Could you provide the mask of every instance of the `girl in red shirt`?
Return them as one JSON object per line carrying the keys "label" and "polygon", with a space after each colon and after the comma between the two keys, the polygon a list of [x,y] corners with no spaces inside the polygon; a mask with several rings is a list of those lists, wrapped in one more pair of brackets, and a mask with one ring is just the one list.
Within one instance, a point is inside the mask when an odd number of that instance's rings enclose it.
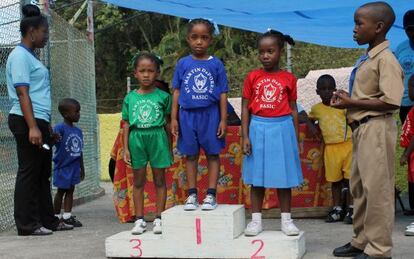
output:
{"label": "girl in red shirt", "polygon": [[297,80],[294,75],[279,68],[279,61],[286,40],[291,45],[295,44],[292,38],[277,31],[270,30],[259,37],[258,41],[259,59],[264,67],[252,71],[247,75],[244,84],[242,103],[242,131],[243,151],[245,155],[243,165],[243,179],[245,183],[251,185],[251,196],[252,220],[245,229],[245,235],[254,236],[262,232],[261,212],[265,188],[277,188],[278,195],[281,211],[281,229],[287,235],[299,235],[299,230],[293,223],[290,212],[291,206],[291,188],[299,186],[303,182],[303,178],[300,163],[298,145],[298,116],[296,104],[297,94],[296,84]]}

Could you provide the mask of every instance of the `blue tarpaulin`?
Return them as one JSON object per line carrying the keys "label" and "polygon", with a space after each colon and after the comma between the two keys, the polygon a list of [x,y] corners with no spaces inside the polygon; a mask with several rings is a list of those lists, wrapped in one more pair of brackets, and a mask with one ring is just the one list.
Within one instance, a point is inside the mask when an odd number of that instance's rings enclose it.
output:
{"label": "blue tarpaulin", "polygon": [[[212,19],[221,25],[257,32],[264,32],[269,28],[275,29],[292,36],[295,40],[334,47],[355,48],[359,46],[352,40],[354,21],[354,11],[361,5],[368,2],[359,0],[211,0],[207,1],[193,0],[103,0],[106,2],[119,6],[142,11],[152,12],[181,17],[190,19],[199,17]],[[393,46],[406,39],[402,24],[402,17],[407,10],[414,9],[414,0],[392,0],[387,2],[394,8],[397,18],[388,36]]]}

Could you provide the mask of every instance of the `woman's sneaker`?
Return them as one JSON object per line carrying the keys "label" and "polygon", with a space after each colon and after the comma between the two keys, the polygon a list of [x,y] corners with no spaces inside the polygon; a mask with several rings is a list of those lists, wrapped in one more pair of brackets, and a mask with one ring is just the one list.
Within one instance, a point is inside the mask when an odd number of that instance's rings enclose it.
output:
{"label": "woman's sneaker", "polygon": [[153,222],[153,233],[156,234],[161,234],[162,232],[162,223],[160,218],[155,218]]}
{"label": "woman's sneaker", "polygon": [[205,198],[201,207],[202,210],[213,210],[217,208],[216,196],[215,198],[215,196],[211,194],[207,194]]}
{"label": "woman's sneaker", "polygon": [[40,227],[40,228],[35,229],[30,235],[38,236],[49,235],[53,234],[53,231],[44,227]]}
{"label": "woman's sneaker", "polygon": [[189,211],[196,210],[199,206],[198,199],[196,194],[190,194],[186,200],[184,207],[184,210]]}
{"label": "woman's sneaker", "polygon": [[294,236],[299,235],[300,230],[297,228],[293,222],[293,220],[289,219],[291,220],[281,220],[281,228],[282,232],[283,232],[288,236]]}
{"label": "woman's sneaker", "polygon": [[412,223],[406,227],[405,234],[407,236],[414,236],[414,223]]}
{"label": "woman's sneaker", "polygon": [[262,227],[262,223],[259,221],[251,221],[246,227],[244,231],[245,236],[255,236],[259,234],[259,233],[263,231]]}
{"label": "woman's sneaker", "polygon": [[330,223],[341,221],[344,219],[344,214],[343,210],[333,209],[328,213],[328,215],[325,221],[325,222]]}
{"label": "woman's sneaker", "polygon": [[131,231],[131,234],[136,235],[138,235],[144,233],[146,231],[147,225],[144,219],[137,219],[139,220],[135,221],[134,226]]}
{"label": "woman's sneaker", "polygon": [[71,216],[71,217],[67,219],[63,219],[63,220],[66,224],[73,225],[75,227],[82,227],[83,225],[80,221],[76,219],[76,216]]}

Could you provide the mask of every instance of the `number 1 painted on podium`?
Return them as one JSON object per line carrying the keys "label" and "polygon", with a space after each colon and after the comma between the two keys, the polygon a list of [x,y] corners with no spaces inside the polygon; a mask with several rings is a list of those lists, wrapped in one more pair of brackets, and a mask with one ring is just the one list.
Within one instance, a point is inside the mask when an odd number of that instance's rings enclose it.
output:
{"label": "number 1 painted on podium", "polygon": [[201,234],[201,220],[200,218],[196,218],[195,220],[196,234],[196,241],[197,245],[200,245],[202,241]]}

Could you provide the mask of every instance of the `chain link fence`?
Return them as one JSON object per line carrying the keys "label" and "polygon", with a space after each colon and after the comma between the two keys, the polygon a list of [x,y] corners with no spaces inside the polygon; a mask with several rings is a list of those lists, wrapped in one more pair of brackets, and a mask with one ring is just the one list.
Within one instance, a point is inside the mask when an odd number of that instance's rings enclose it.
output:
{"label": "chain link fence", "polygon": [[[100,178],[98,119],[96,112],[95,75],[94,46],[88,40],[85,33],[79,31],[57,15],[51,11],[50,22],[50,42],[40,53],[40,57],[50,69],[52,88],[52,125],[61,122],[62,118],[57,110],[59,99],[66,97],[76,98],[81,104],[81,118],[78,124],[84,134],[84,148],[85,180],[76,187],[75,196],[80,200],[95,197],[103,191],[99,185]],[[7,124],[7,118],[10,107],[7,91],[5,68],[8,55],[20,41],[19,27],[21,6],[19,0],[1,0],[0,7],[0,178],[0,232],[14,226],[13,211],[13,199],[15,179],[17,170],[17,159],[15,143]]]}

